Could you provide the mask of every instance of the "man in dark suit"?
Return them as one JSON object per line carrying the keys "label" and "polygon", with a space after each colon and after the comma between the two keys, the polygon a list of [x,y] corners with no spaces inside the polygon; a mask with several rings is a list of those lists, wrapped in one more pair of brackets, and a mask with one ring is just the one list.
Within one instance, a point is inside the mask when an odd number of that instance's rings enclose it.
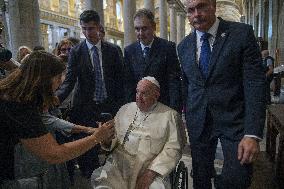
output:
{"label": "man in dark suit", "polygon": [[156,26],[153,13],[149,10],[145,9],[139,9],[134,16],[134,25],[137,38],[137,42],[125,47],[124,70],[125,75],[124,80],[126,99],[127,102],[135,101],[136,86],[139,80],[146,76],[152,76],[157,79],[161,86],[160,91],[161,91],[160,102],[169,106],[180,112],[181,110],[181,94],[180,65],[177,57],[175,44],[164,39],[155,36],[155,32]]}
{"label": "man in dark suit", "polygon": [[[99,121],[100,115],[103,112],[107,112],[115,115],[116,111],[122,106],[123,99],[122,61],[120,55],[120,49],[112,44],[107,42],[101,41],[99,37],[100,19],[98,13],[92,10],[85,10],[80,16],[80,24],[86,39],[71,50],[67,68],[67,76],[57,93],[57,94],[61,103],[69,94],[73,89],[76,83],[73,100],[73,107],[70,117],[71,121],[77,124],[81,124],[87,126],[97,127],[97,121]],[[83,175],[90,177],[94,169],[99,166],[97,149],[92,149],[79,158],[78,162]]]}
{"label": "man in dark suit", "polygon": [[225,21],[215,16],[216,8],[216,0],[186,0],[186,6],[187,14],[190,24],[195,28],[178,46],[178,53],[183,72],[183,81],[185,89],[186,107],[186,117],[191,147],[193,172],[193,183],[195,189],[204,189],[211,188],[211,179],[214,175],[213,168],[217,143],[219,138],[221,142],[224,158],[224,163],[221,175],[215,176],[215,184],[216,188],[232,189],[236,188],[238,189],[247,188],[250,184],[252,173],[252,162],[259,150],[259,146],[258,142],[262,137],[265,118],[265,89],[264,85],[265,81],[264,72],[262,65],[260,52],[251,26],[245,24]]}

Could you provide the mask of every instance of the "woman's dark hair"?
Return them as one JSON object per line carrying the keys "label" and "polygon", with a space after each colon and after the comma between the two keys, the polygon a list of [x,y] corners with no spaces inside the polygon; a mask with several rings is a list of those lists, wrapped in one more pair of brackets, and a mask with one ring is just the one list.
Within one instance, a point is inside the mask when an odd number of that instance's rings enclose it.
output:
{"label": "woman's dark hair", "polygon": [[0,98],[4,100],[14,101],[22,103],[31,103],[35,105],[39,108],[48,107],[52,107],[57,105],[58,101],[53,92],[52,87],[52,79],[56,76],[62,73],[66,68],[65,64],[56,56],[44,51],[34,51],[24,59],[22,65],[14,71],[7,77],[0,81]]}

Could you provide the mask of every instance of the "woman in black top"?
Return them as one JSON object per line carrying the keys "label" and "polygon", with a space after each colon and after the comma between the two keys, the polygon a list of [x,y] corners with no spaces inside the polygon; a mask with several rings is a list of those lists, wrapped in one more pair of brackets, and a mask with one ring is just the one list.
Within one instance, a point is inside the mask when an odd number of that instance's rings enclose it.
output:
{"label": "woman in black top", "polygon": [[108,122],[102,126],[92,135],[76,141],[59,145],[52,136],[46,129],[41,120],[40,111],[44,107],[51,107],[58,104],[58,100],[54,94],[55,91],[62,82],[64,75],[65,65],[55,56],[49,53],[41,51],[37,51],[32,53],[24,59],[23,64],[6,78],[0,81],[0,185],[9,180],[14,180],[14,145],[20,142],[30,151],[49,163],[60,163],[74,158],[82,154],[100,142],[111,139],[114,134],[113,121]]}

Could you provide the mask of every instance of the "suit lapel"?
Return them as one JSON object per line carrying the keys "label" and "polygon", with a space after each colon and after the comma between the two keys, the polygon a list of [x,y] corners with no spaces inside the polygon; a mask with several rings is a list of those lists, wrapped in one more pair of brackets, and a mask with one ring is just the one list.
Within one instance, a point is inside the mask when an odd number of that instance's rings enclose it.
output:
{"label": "suit lapel", "polygon": [[91,70],[93,70],[93,66],[91,61],[91,57],[90,57],[88,48],[86,42],[84,42],[82,50],[82,56],[80,56],[84,59],[83,60],[82,62]]}
{"label": "suit lapel", "polygon": [[145,64],[144,60],[141,46],[139,42],[137,40],[136,45],[136,51],[135,55],[136,53],[136,58],[135,58],[138,62],[136,63],[141,64]]}
{"label": "suit lapel", "polygon": [[107,57],[110,57],[108,55],[108,51],[106,49],[105,44],[102,40],[101,42],[101,46],[102,58],[102,66],[104,73],[105,71],[105,69],[107,61]]}
{"label": "suit lapel", "polygon": [[229,34],[228,28],[228,24],[223,20],[219,18],[220,20],[219,26],[217,32],[214,44],[213,45],[212,53],[209,66],[209,78],[211,73],[214,68],[220,53],[223,46]]}
{"label": "suit lapel", "polygon": [[202,78],[204,79],[200,70],[197,63],[196,50],[197,50],[196,41],[196,34],[195,29],[190,35],[188,39],[186,44],[186,48],[185,49],[189,52],[184,54],[185,56],[185,58],[183,59],[187,60],[188,64],[184,66],[191,68],[189,70],[193,71],[191,72],[197,74],[198,78]]}

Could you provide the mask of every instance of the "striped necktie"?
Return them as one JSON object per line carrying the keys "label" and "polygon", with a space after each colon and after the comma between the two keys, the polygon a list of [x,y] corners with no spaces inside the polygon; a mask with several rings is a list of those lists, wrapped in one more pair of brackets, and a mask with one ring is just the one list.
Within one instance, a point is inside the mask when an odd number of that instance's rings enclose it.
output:
{"label": "striped necktie", "polygon": [[93,46],[92,50],[93,52],[93,63],[95,74],[95,100],[98,102],[103,102],[103,101],[106,97],[106,92],[105,85],[103,80],[101,67],[99,57],[98,50],[96,46]]}

